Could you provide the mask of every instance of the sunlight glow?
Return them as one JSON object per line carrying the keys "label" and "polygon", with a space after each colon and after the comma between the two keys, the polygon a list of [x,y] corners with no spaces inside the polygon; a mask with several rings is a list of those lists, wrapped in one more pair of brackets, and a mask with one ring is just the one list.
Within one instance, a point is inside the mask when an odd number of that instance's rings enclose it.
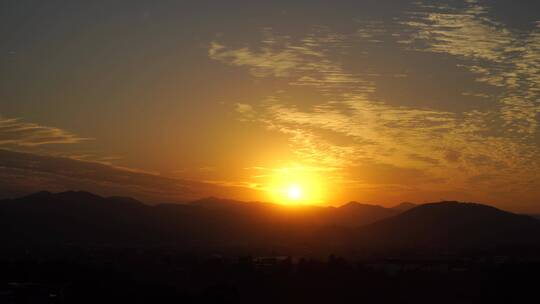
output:
{"label": "sunlight glow", "polygon": [[326,197],[326,193],[323,180],[322,172],[316,168],[297,166],[283,168],[273,169],[269,179],[266,189],[269,195],[271,201],[287,205],[308,204],[320,204],[325,203]]}
{"label": "sunlight glow", "polygon": [[293,200],[297,200],[301,198],[302,196],[302,190],[299,186],[295,185],[291,185],[289,189],[288,190],[288,197]]}

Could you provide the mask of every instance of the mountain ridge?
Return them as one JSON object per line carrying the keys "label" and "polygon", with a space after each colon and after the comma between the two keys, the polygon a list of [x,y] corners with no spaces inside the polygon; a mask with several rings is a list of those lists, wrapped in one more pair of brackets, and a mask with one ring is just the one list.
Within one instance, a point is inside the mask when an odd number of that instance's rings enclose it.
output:
{"label": "mountain ridge", "polygon": [[458,250],[476,247],[487,248],[517,244],[530,244],[540,242],[540,221],[529,216],[516,214],[498,209],[494,207],[477,203],[450,201],[444,201],[433,203],[426,203],[392,217],[380,221],[364,227],[362,241],[368,241],[380,248],[420,248]]}
{"label": "mountain ridge", "polygon": [[0,238],[7,244],[15,243],[21,246],[36,244],[131,244],[135,246],[154,244],[166,244],[188,250],[227,250],[235,252],[283,252],[290,253],[323,252],[352,252],[376,250],[390,251],[423,250],[451,251],[466,248],[489,248],[518,244],[540,244],[540,222],[532,217],[510,213],[490,206],[475,203],[441,202],[419,205],[403,212],[384,207],[353,202],[340,207],[320,207],[306,206],[297,208],[265,203],[251,203],[210,198],[183,205],[174,204],[146,205],[134,199],[122,197],[103,197],[87,192],[70,191],[59,193],[41,192],[21,198],[0,201]]}

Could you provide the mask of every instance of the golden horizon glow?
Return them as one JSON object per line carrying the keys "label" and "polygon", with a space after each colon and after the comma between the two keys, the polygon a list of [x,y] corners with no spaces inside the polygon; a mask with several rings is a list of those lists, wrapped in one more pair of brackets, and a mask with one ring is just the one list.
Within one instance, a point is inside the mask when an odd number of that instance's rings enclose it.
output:
{"label": "golden horizon glow", "polygon": [[265,188],[271,201],[287,205],[304,204],[319,204],[324,203],[327,198],[326,195],[324,177],[317,170],[307,167],[297,166],[284,168],[274,169],[269,177],[268,186]]}

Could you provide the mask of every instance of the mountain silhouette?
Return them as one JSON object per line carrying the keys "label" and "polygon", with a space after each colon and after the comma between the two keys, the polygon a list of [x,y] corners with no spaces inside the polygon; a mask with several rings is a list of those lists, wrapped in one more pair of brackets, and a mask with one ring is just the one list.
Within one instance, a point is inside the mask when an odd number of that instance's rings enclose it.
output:
{"label": "mountain silhouette", "polygon": [[306,243],[319,241],[318,231],[322,225],[319,211],[327,209],[306,207],[305,212],[298,210],[294,212],[284,206],[265,203],[249,203],[211,198],[198,201],[186,205],[168,204],[149,206],[130,198],[115,197],[105,198],[86,192],[69,191],[55,194],[47,192],[41,192],[20,198],[0,201],[0,238],[3,244],[8,244],[15,247],[72,245],[83,246],[171,246],[189,251],[229,250],[234,252],[253,251],[269,252],[273,250],[295,251],[308,247]]}
{"label": "mountain silhouette", "polygon": [[337,225],[351,227],[358,227],[376,222],[377,221],[393,216],[401,212],[397,209],[387,208],[377,205],[366,204],[355,202],[350,202],[334,210],[328,215],[330,223]]}
{"label": "mountain silhouette", "polygon": [[409,202],[403,202],[391,208],[394,210],[401,212],[403,212],[418,206],[419,205]]}
{"label": "mountain silhouette", "polygon": [[280,252],[288,254],[326,254],[334,252],[354,252],[374,250],[430,250],[449,251],[467,248],[491,248],[508,245],[540,244],[540,221],[528,216],[514,214],[480,204],[452,202],[443,202],[420,205],[401,213],[395,209],[352,202],[340,207],[299,206],[295,207],[256,202],[244,202],[211,198],[195,201],[185,205],[169,204],[150,206],[133,199],[124,197],[103,197],[87,192],[70,191],[61,193],[40,192],[20,198],[0,201],[0,241],[7,246],[21,248],[40,246],[168,246],[182,250],[198,252],[261,253]]}
{"label": "mountain silhouette", "polygon": [[441,250],[451,252],[458,250],[475,248],[480,249],[489,249],[507,246],[512,246],[536,244],[540,241],[540,221],[528,216],[515,214],[484,205],[473,203],[449,202],[441,202],[421,205],[395,216],[364,227],[360,234],[360,241],[380,249],[392,249],[397,250],[414,249]]}
{"label": "mountain silhouette", "polygon": [[348,227],[360,227],[397,214],[401,211],[391,208],[387,208],[377,205],[366,204],[355,202],[350,202],[339,207],[324,207],[308,205],[289,206],[260,202],[246,202],[209,197],[188,203],[191,206],[195,206],[209,210],[218,210],[232,212],[261,212],[269,214],[280,213],[294,218],[298,221],[311,221],[318,224],[333,225]]}

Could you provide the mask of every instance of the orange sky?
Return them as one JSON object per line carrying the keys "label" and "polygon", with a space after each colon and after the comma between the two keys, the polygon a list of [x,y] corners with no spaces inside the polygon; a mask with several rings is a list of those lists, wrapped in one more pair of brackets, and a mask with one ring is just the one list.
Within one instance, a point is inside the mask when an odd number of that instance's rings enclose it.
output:
{"label": "orange sky", "polygon": [[[226,4],[183,3],[154,3],[139,1],[109,6],[104,3],[54,4],[23,3],[3,5],[2,28],[17,28],[7,34],[1,57],[0,144],[4,157],[0,161],[0,178],[5,196],[17,195],[36,190],[64,190],[76,188],[109,194],[130,195],[152,202],[181,201],[210,195],[249,200],[340,205],[351,200],[388,205],[404,201],[423,202],[445,200],[477,201],[516,211],[540,212],[538,113],[540,109],[540,14],[536,3],[517,6],[505,1],[371,1],[355,3],[336,1],[330,9],[326,2],[276,2],[252,7],[234,1]],[[301,191],[301,198],[291,199],[290,190]]]}

